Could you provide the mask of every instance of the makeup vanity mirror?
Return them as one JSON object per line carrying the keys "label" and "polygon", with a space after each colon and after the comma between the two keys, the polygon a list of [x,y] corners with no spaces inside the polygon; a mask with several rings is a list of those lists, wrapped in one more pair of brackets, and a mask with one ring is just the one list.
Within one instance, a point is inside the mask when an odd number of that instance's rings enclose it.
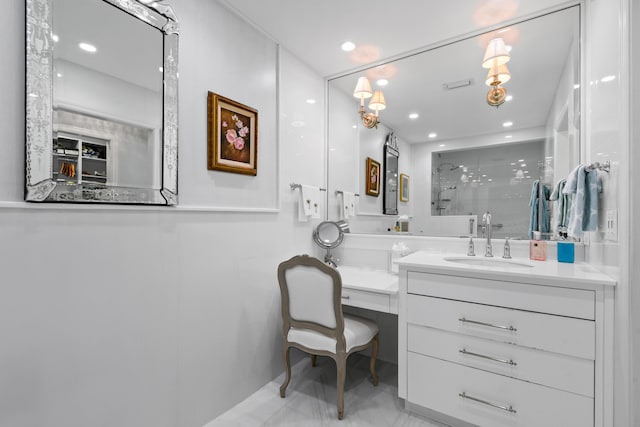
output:
{"label": "makeup vanity mirror", "polygon": [[342,243],[344,236],[343,228],[344,226],[344,222],[324,221],[317,225],[313,232],[313,240],[318,246],[326,250],[326,253],[324,258],[324,262],[335,267],[337,266],[331,253],[331,249],[338,247]]}
{"label": "makeup vanity mirror", "polygon": [[[488,33],[466,38],[329,80],[328,95],[328,219],[339,218],[338,202],[332,196],[336,189],[358,192],[360,196],[360,213],[349,221],[352,233],[387,233],[398,216],[387,216],[387,202],[365,195],[363,166],[366,156],[378,161],[383,160],[386,136],[392,131],[401,154],[397,172],[411,177],[409,197],[397,202],[397,214],[410,216],[409,234],[431,236],[462,236],[468,233],[469,214],[481,219],[483,212],[491,211],[494,224],[493,237],[527,238],[529,222],[529,198],[534,180],[539,179],[549,186],[566,177],[572,168],[580,162],[580,61],[579,6],[572,6],[496,29]],[[509,67],[511,79],[503,85],[507,92],[507,101],[497,107],[487,104],[487,69],[481,65],[489,41],[500,36],[511,49]],[[360,76],[368,76],[374,90],[383,89],[387,107],[380,113],[378,129],[367,129],[358,120],[359,100],[352,95]],[[377,87],[380,80],[387,85]]]}
{"label": "makeup vanity mirror", "polygon": [[177,157],[178,23],[172,9],[162,1],[152,2],[129,0],[26,0],[26,177],[25,200],[35,202],[73,202],[177,205]]}

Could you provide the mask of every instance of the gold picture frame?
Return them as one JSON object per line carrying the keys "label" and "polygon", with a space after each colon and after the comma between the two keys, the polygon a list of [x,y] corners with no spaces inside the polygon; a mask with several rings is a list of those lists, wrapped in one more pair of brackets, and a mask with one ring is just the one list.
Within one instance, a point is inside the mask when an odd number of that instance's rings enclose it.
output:
{"label": "gold picture frame", "polygon": [[410,180],[408,175],[404,174],[400,174],[400,186],[399,197],[400,201],[404,202],[408,202],[409,200],[409,184]]}
{"label": "gold picture frame", "polygon": [[365,178],[366,186],[366,194],[371,196],[378,197],[380,193],[380,163],[376,161],[371,158],[367,157],[366,162],[366,174]]}
{"label": "gold picture frame", "polygon": [[208,146],[207,161],[208,169],[257,176],[258,144],[258,110],[211,92],[208,92],[207,106],[208,110],[207,120],[208,124]]}

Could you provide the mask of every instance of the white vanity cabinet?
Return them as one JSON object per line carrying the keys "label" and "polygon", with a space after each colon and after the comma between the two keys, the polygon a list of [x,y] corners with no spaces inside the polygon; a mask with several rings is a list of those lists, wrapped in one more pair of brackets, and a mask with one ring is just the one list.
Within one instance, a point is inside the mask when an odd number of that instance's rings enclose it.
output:
{"label": "white vanity cabinet", "polygon": [[611,359],[613,334],[612,326],[612,283],[577,283],[557,277],[547,279],[531,271],[525,274],[504,270],[494,272],[488,270],[418,266],[414,263],[400,268],[399,343],[399,393],[409,409],[456,426],[474,425],[491,427],[514,426],[604,427],[612,425]]}

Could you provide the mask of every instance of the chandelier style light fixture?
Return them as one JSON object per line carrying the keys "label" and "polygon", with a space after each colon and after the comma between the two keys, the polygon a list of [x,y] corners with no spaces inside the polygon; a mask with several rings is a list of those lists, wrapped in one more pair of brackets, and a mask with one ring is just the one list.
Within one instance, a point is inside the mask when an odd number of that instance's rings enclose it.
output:
{"label": "chandelier style light fixture", "polygon": [[[385,109],[386,105],[384,95],[381,90],[372,91],[371,85],[367,77],[359,77],[353,95],[360,100],[360,107],[359,112],[363,125],[367,128],[377,128],[379,123],[379,111]],[[368,105],[369,109],[374,110],[374,113],[365,113],[364,100],[370,98],[371,98]]]}

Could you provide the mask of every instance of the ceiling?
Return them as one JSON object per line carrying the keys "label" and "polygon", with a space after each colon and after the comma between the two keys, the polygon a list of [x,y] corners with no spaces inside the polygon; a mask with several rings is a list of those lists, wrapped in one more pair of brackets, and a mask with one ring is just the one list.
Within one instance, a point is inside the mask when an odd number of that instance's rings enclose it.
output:
{"label": "ceiling", "polygon": [[[565,0],[458,0],[454,2],[438,0],[334,0],[219,0],[269,35],[324,77],[331,76],[447,40],[494,26],[502,22],[531,16],[568,2]],[[344,41],[350,41],[356,44],[356,50],[350,53],[344,52],[339,48]]]}
{"label": "ceiling", "polygon": [[[511,132],[545,125],[566,62],[579,15],[575,7],[569,17],[565,12],[548,15],[540,19],[526,20],[568,3],[557,0],[468,0],[453,2],[426,0],[397,0],[393,2],[382,0],[317,1],[283,0],[218,0],[269,35],[322,76],[329,78],[329,109],[331,105],[332,88],[336,88],[354,101],[354,125],[357,121],[358,100],[351,96],[358,76],[368,75],[375,88],[375,74],[390,74],[389,84],[382,88],[388,107],[380,113],[380,120],[404,140],[411,143],[426,142],[428,133],[435,132],[439,141],[483,134],[495,134],[506,131],[501,124],[512,120]],[[487,72],[480,64],[488,41],[505,25],[505,21],[510,24],[526,21],[510,27],[513,31],[500,34],[512,48],[511,61],[507,64],[513,78],[504,85],[514,99],[498,108],[488,106],[484,98],[489,88],[484,83]],[[445,92],[442,84],[470,78],[472,85]],[[343,52],[340,47],[346,40],[357,45],[353,52]],[[409,113],[419,113],[419,119],[409,120]]]}

